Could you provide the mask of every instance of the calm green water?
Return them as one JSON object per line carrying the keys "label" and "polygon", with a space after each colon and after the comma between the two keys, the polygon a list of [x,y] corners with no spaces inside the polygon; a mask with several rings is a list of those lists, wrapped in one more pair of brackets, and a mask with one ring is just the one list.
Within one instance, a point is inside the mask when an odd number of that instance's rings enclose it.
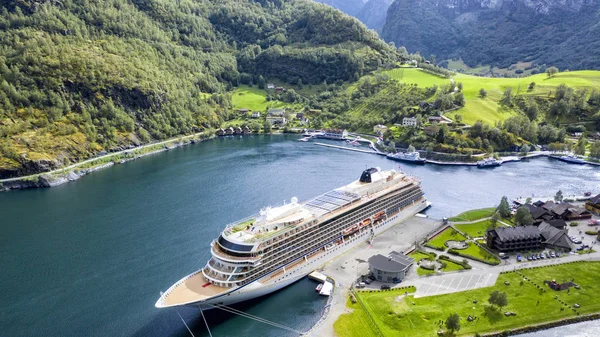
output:
{"label": "calm green water", "polygon": [[[186,274],[202,267],[208,257],[209,245],[225,224],[253,213],[270,204],[277,204],[296,196],[303,200],[356,179],[366,166],[378,166],[384,169],[397,168],[399,164],[378,156],[332,149],[295,141],[297,136],[250,136],[235,138],[222,138],[166,152],[97,172],[78,181],[55,188],[0,193],[0,336],[189,336],[175,310],[158,310],[153,307],[159,293]],[[401,165],[406,172],[421,177],[427,196],[435,204],[428,214],[438,217],[451,215],[466,209],[496,204],[500,196],[553,195],[559,187],[567,194],[600,191],[600,169],[586,166],[577,166],[546,159],[538,159],[525,163],[508,164],[495,169],[425,167]],[[313,291],[316,284],[308,280],[303,280],[277,293],[243,305],[243,311],[305,331],[320,318],[325,300]],[[214,336],[292,336],[289,332],[213,310],[207,316]],[[178,309],[197,336],[208,336],[203,323],[194,309]]]}

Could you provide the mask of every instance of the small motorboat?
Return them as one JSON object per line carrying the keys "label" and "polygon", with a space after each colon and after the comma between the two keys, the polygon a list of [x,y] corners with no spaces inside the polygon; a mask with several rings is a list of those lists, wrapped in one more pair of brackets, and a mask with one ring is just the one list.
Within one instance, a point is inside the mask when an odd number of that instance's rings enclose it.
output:
{"label": "small motorboat", "polygon": [[317,292],[320,292],[323,286],[323,283],[321,283],[316,287],[315,291]]}

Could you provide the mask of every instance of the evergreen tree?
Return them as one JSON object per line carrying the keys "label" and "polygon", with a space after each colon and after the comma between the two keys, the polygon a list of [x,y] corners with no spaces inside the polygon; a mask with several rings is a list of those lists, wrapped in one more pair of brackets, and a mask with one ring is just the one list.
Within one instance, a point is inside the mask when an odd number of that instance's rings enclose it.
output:
{"label": "evergreen tree", "polygon": [[526,226],[532,225],[534,221],[531,215],[529,208],[525,206],[522,206],[517,209],[517,211],[515,215],[515,220],[519,225]]}
{"label": "evergreen tree", "polygon": [[563,193],[560,189],[559,192],[558,190],[554,197],[555,202],[562,202],[563,200]]}
{"label": "evergreen tree", "polygon": [[266,87],[266,82],[265,78],[261,75],[259,75],[257,83],[258,88],[261,89],[265,89]]}
{"label": "evergreen tree", "polygon": [[501,197],[501,201],[497,209],[501,217],[506,218],[510,217],[511,213],[510,212],[510,207],[506,196]]}

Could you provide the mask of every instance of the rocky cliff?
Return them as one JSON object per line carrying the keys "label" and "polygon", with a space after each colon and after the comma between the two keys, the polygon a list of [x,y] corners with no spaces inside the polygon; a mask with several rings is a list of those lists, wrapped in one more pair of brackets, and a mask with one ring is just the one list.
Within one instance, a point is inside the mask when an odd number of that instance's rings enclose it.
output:
{"label": "rocky cliff", "polygon": [[462,58],[469,66],[492,65],[504,68],[521,61],[558,66],[562,69],[583,69],[600,67],[600,27],[596,24],[599,12],[599,0],[401,0],[395,0],[390,7],[381,36],[388,41],[393,41],[397,46],[404,45],[411,52],[419,51],[425,57],[434,54],[438,60],[453,58]]}
{"label": "rocky cliff", "polygon": [[389,7],[394,0],[369,0],[357,15],[357,18],[363,22],[366,26],[379,32],[381,32],[386,20],[387,15],[387,11]]}

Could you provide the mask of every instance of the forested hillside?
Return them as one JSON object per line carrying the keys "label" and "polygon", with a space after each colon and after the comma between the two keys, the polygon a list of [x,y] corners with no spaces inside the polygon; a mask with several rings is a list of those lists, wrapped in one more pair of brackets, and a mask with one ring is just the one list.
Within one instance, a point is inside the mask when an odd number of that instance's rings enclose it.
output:
{"label": "forested hillside", "polygon": [[383,64],[398,61],[397,51],[380,40],[356,20],[326,6],[303,0],[108,0],[104,1],[84,0],[11,0],[1,2],[0,29],[0,178],[46,171],[106,151],[174,136],[219,125],[230,113],[230,89],[240,84],[256,83],[258,76],[308,84],[355,79]]}
{"label": "forested hillside", "polygon": [[596,69],[600,67],[600,27],[597,22],[600,11],[600,0],[521,0],[499,1],[469,0],[462,1],[450,0],[396,0],[389,8],[386,22],[381,35],[387,41],[392,41],[399,46],[404,46],[412,53],[418,51],[427,59],[433,54],[438,62],[447,59],[462,59],[468,66],[475,67],[480,65],[507,68],[519,62],[530,62],[529,67],[537,67],[542,73],[546,66],[556,66],[562,69]]}

